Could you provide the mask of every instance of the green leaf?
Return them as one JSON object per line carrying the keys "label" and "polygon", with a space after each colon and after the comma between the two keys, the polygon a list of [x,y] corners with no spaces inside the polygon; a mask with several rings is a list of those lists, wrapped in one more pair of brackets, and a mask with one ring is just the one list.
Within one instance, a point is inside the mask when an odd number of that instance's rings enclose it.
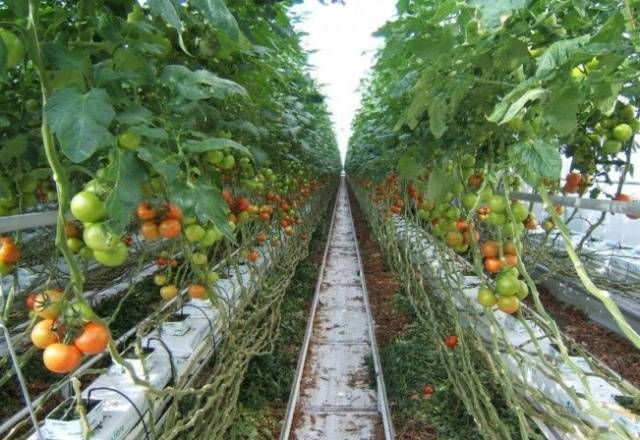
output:
{"label": "green leaf", "polygon": [[167,24],[175,29],[181,34],[183,30],[183,26],[179,16],[179,5],[174,4],[171,0],[148,0],[147,5],[153,15],[160,16]]}
{"label": "green leaf", "polygon": [[43,43],[42,47],[46,62],[53,65],[57,70],[75,70],[80,72],[85,76],[89,74],[91,65],[90,58],[86,55],[74,52],[70,50],[62,45],[54,43]]}
{"label": "green leaf", "polygon": [[109,213],[109,218],[108,222],[117,234],[122,234],[129,223],[132,215],[137,205],[140,201],[142,197],[141,190],[141,185],[147,180],[149,176],[146,169],[141,162],[132,151],[121,151],[115,149],[117,157],[113,164],[107,169],[107,180],[114,182],[113,188],[106,200],[106,206]]}
{"label": "green leaf", "polygon": [[578,88],[574,85],[567,85],[557,92],[552,94],[547,106],[545,106],[545,116],[553,128],[557,131],[560,136],[564,136],[569,134],[576,128],[577,120],[576,114],[579,106],[580,96]]}
{"label": "green leaf", "polygon": [[212,222],[229,240],[236,241],[228,223],[228,207],[222,196],[221,191],[212,185],[203,178],[191,183],[178,182],[170,186],[170,196],[172,201],[178,205],[186,216],[196,216],[201,223]]}
{"label": "green leaf", "polygon": [[143,125],[139,126],[135,126],[130,128],[130,130],[142,136],[153,139],[166,140],[168,139],[168,134],[164,129],[156,127],[152,127]]}
{"label": "green leaf", "polygon": [[490,28],[499,26],[516,10],[525,7],[527,3],[526,0],[468,0],[467,3],[471,6],[476,8],[480,23],[486,28]]}
{"label": "green leaf", "polygon": [[430,101],[428,109],[430,126],[430,130],[436,138],[440,138],[443,135],[447,128],[446,122],[447,114],[447,105],[445,100],[440,96],[436,96]]}
{"label": "green leaf", "polygon": [[544,89],[540,88],[536,88],[527,91],[515,101],[511,102],[511,101],[514,96],[508,95],[494,108],[494,112],[488,117],[489,121],[496,123],[500,125],[508,122],[518,115],[519,112],[530,102],[540,98],[548,92]]}
{"label": "green leaf", "polygon": [[615,108],[621,90],[623,86],[622,82],[600,82],[591,84],[592,88],[593,98],[599,110],[606,115],[611,115]]}
{"label": "green leaf", "polygon": [[421,175],[424,169],[420,161],[416,159],[413,154],[407,153],[400,157],[398,164],[398,171],[401,177],[412,180],[414,180]]}
{"label": "green leaf", "polygon": [[177,177],[180,170],[179,165],[181,162],[180,158],[175,154],[165,148],[155,145],[142,145],[137,152],[139,158],[148,163],[163,177],[167,183],[173,182]]}
{"label": "green leaf", "polygon": [[225,138],[207,138],[202,140],[194,140],[186,141],[183,146],[185,151],[196,153],[202,153],[207,151],[227,149],[227,148],[235,150],[246,156],[253,157],[251,151],[245,146],[232,140]]}
{"label": "green leaf", "polygon": [[6,162],[14,158],[22,156],[26,150],[28,146],[28,137],[24,134],[20,134],[5,141],[0,151],[0,157],[3,162]]}
{"label": "green leaf", "polygon": [[190,2],[195,9],[201,12],[208,21],[221,30],[229,37],[233,40],[238,41],[240,36],[240,32],[237,21],[227,7],[223,0],[191,0]]}
{"label": "green leaf", "polygon": [[221,78],[214,74],[206,70],[202,69],[194,72],[183,66],[177,65],[170,65],[165,67],[161,79],[164,83],[183,97],[193,101],[210,98],[223,99],[233,94],[247,95],[246,89],[233,81]]}
{"label": "green leaf", "polygon": [[553,179],[557,179],[561,172],[562,168],[562,161],[558,146],[547,143],[540,139],[534,139],[513,145],[508,148],[508,155],[514,167],[527,183],[533,186],[538,186],[543,178]]}
{"label": "green leaf", "polygon": [[538,60],[538,67],[535,76],[540,77],[552,72],[567,63],[573,54],[589,41],[589,35],[584,35],[572,39],[557,41],[549,46]]}
{"label": "green leaf", "polygon": [[590,40],[591,43],[610,43],[621,39],[625,30],[625,20],[622,13],[618,12],[610,16],[600,30]]}
{"label": "green leaf", "polygon": [[152,112],[144,106],[140,105],[136,105],[127,109],[116,116],[115,120],[122,124],[133,125],[141,125],[150,123],[152,116]]}
{"label": "green leaf", "polygon": [[84,94],[72,86],[57,90],[48,102],[45,108],[45,116],[53,131],[57,136],[64,154],[72,161],[77,163],[85,160],[92,156],[97,150],[113,143],[113,137],[108,128],[115,115],[107,93],[102,89],[93,88]]}
{"label": "green leaf", "polygon": [[445,197],[451,190],[456,181],[456,176],[451,172],[447,172],[441,168],[436,168],[431,174],[426,189],[426,198],[436,204],[441,203]]}

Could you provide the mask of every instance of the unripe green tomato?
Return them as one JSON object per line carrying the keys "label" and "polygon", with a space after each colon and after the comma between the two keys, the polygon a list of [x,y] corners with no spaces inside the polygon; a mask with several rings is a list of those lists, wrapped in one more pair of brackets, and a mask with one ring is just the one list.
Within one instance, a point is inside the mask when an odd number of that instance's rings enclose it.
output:
{"label": "unripe green tomato", "polygon": [[622,147],[622,143],[621,142],[616,140],[608,139],[608,140],[604,142],[602,149],[603,154],[608,155],[612,155],[617,154],[621,151]]}
{"label": "unripe green tomato", "polygon": [[55,202],[58,200],[58,196],[56,191],[51,191],[47,192],[47,200],[50,202]]}
{"label": "unripe green tomato", "polygon": [[521,222],[525,220],[529,215],[529,211],[525,205],[523,203],[519,202],[513,202],[511,205],[511,209],[514,217],[516,221]]}
{"label": "unripe green tomato", "polygon": [[464,206],[467,210],[471,210],[476,204],[478,199],[477,195],[473,193],[466,193],[463,197],[462,201]]}
{"label": "unripe green tomato", "polygon": [[20,181],[19,185],[22,192],[23,193],[32,193],[36,191],[38,182],[36,181],[38,180],[31,176],[26,176]]}
{"label": "unripe green tomato", "polygon": [[185,235],[188,242],[194,243],[199,241],[205,237],[206,233],[205,229],[201,226],[197,224],[192,224],[187,226],[185,230]]}
{"label": "unripe green tomato", "polygon": [[212,151],[208,151],[205,155],[205,159],[210,163],[214,165],[218,165],[221,164],[225,157],[224,153],[220,150],[214,150]]}
{"label": "unripe green tomato", "polygon": [[494,195],[488,200],[488,204],[491,213],[500,213],[505,210],[507,205],[507,201],[505,197],[500,195]]}
{"label": "unripe green tomato", "polygon": [[37,203],[37,198],[34,193],[27,193],[23,195],[22,199],[23,203],[23,207],[27,209],[30,208],[34,207]]}
{"label": "unripe green tomato", "polygon": [[68,304],[63,313],[67,321],[82,320],[80,321],[88,322],[94,320],[96,316],[94,312],[89,304],[83,301],[76,300]]}
{"label": "unripe green tomato", "polygon": [[219,279],[220,278],[218,273],[214,271],[212,271],[207,274],[207,279],[208,283],[213,284],[217,283],[217,282]]}
{"label": "unripe green tomato", "polygon": [[633,135],[633,131],[631,126],[627,124],[623,123],[614,127],[613,131],[613,135],[615,139],[621,142],[625,142],[629,140]]}
{"label": "unripe green tomato", "polygon": [[29,113],[35,113],[39,111],[40,109],[40,103],[35,99],[28,99],[25,103],[25,110]]}
{"label": "unripe green tomato", "polygon": [[420,218],[424,220],[428,220],[430,217],[430,212],[423,209],[419,209],[418,212],[419,219]]}
{"label": "unripe green tomato", "polygon": [[208,259],[206,254],[198,252],[194,252],[192,256],[192,260],[194,264],[199,265],[203,265],[207,264]]}
{"label": "unripe green tomato", "polygon": [[554,229],[555,226],[552,220],[546,219],[548,220],[543,221],[542,226],[543,229],[548,232]]}
{"label": "unripe green tomato", "polygon": [[127,130],[119,135],[117,140],[119,146],[126,149],[135,150],[139,148],[141,144],[142,138],[140,135],[134,132]]}
{"label": "unripe green tomato", "polygon": [[18,202],[18,200],[16,196],[12,194],[12,195],[5,197],[0,197],[0,206],[7,208],[12,208],[16,206]]}
{"label": "unripe green tomato", "polygon": [[87,261],[94,259],[93,250],[87,246],[83,246],[79,251],[78,254],[80,257]]}
{"label": "unripe green tomato", "polygon": [[168,283],[168,277],[162,274],[156,274],[154,277],[154,284],[158,286],[163,286]]}
{"label": "unripe green tomato", "polygon": [[529,289],[528,286],[525,281],[521,280],[519,280],[520,286],[520,288],[516,294],[518,298],[518,299],[523,300],[527,297],[529,293]]}
{"label": "unripe green tomato", "polygon": [[481,201],[486,203],[487,202],[493,197],[493,191],[489,186],[485,186],[480,192],[479,194],[480,198]]}
{"label": "unripe green tomato", "polygon": [[469,154],[464,154],[461,161],[461,164],[463,168],[471,168],[475,165],[476,161],[475,157]]}
{"label": "unripe green tomato", "polygon": [[232,155],[226,155],[220,165],[221,168],[225,170],[229,170],[235,167],[235,157]]}
{"label": "unripe green tomato", "polygon": [[497,212],[490,211],[488,218],[488,220],[491,224],[498,225],[504,225],[507,219],[505,214]]}
{"label": "unripe green tomato", "polygon": [[446,213],[446,218],[453,220],[455,220],[459,218],[461,214],[459,209],[455,207],[452,207],[448,209]]}
{"label": "unripe green tomato", "polygon": [[94,223],[90,224],[85,224],[83,235],[84,244],[95,251],[100,251],[104,252],[109,251],[114,251],[118,243],[121,243],[119,239],[110,228],[101,223]]}
{"label": "unripe green tomato", "polygon": [[501,296],[514,296],[520,291],[521,287],[519,280],[516,277],[509,274],[501,274],[496,281],[496,292]]}
{"label": "unripe green tomato", "polygon": [[478,301],[483,307],[490,308],[497,304],[497,297],[491,289],[484,287],[486,288],[482,288],[478,291],[477,298]]}
{"label": "unripe green tomato", "polygon": [[75,253],[79,252],[84,246],[84,244],[80,239],[73,237],[75,238],[68,238],[67,241],[67,245],[72,252]]}
{"label": "unripe green tomato", "polygon": [[219,230],[218,228],[214,227],[206,230],[204,237],[199,241],[199,245],[206,248],[211,246],[215,243],[223,238],[223,234]]}
{"label": "unripe green tomato", "polygon": [[100,263],[106,266],[111,267],[116,267],[122,265],[126,261],[128,254],[128,249],[126,245],[120,241],[118,241],[113,250],[107,251],[102,251],[94,250],[94,258]]}
{"label": "unripe green tomato", "polygon": [[71,212],[74,217],[84,223],[94,223],[99,221],[106,217],[106,211],[105,204],[93,193],[89,191],[83,191],[76,194],[71,200],[70,207]]}

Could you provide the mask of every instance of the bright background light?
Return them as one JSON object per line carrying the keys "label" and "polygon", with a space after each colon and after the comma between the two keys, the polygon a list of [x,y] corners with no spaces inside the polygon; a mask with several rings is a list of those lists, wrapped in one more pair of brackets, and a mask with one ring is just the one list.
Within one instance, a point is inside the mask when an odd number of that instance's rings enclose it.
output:
{"label": "bright background light", "polygon": [[360,94],[358,90],[361,80],[365,78],[372,64],[376,51],[384,41],[380,38],[376,38],[371,34],[394,16],[396,0],[346,0],[344,5],[337,4],[323,5],[317,0],[306,0],[303,4],[295,6],[292,11],[303,19],[295,26],[298,30],[309,34],[303,38],[303,48],[314,52],[310,54],[310,62],[312,66],[312,75],[320,83],[325,94],[334,125],[341,154],[343,161],[351,131],[351,121],[360,104]]}

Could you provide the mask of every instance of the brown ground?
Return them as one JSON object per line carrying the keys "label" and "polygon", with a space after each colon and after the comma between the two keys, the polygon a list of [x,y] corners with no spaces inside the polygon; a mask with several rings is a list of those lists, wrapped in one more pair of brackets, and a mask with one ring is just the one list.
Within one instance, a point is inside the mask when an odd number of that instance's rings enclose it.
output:
{"label": "brown ground", "polygon": [[640,387],[640,352],[629,341],[617,334],[593,322],[581,311],[556,299],[543,287],[538,286],[543,306],[551,316],[555,318],[562,332],[574,340],[586,350],[602,361],[636,387]]}
{"label": "brown ground", "polygon": [[[387,267],[383,256],[377,243],[371,235],[365,219],[352,193],[349,193],[351,208],[357,236],[370,303],[375,324],[376,339],[379,348],[383,347],[395,337],[403,333],[409,323],[406,316],[398,312],[394,306],[394,295],[399,291],[399,284]],[[435,429],[420,422],[403,424],[392,415],[397,440],[432,440],[437,438]],[[379,438],[384,438],[381,426],[377,434]]]}

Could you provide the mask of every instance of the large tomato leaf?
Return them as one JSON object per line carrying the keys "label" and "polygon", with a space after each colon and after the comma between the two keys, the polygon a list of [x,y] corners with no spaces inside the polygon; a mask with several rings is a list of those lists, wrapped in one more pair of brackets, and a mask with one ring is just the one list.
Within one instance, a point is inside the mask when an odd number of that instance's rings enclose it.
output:
{"label": "large tomato leaf", "polygon": [[55,92],[45,107],[45,116],[53,131],[58,138],[63,153],[72,161],[77,163],[88,159],[99,149],[112,144],[113,137],[108,128],[115,115],[107,93],[102,89],[94,88],[83,94],[76,88],[72,86],[61,89]]}
{"label": "large tomato leaf", "polygon": [[237,151],[244,155],[251,157],[253,156],[250,150],[245,146],[228,138],[208,138],[201,140],[191,140],[184,143],[183,147],[185,151],[196,153],[202,153],[207,151],[229,149]]}
{"label": "large tomato leaf", "polygon": [[578,88],[574,84],[570,84],[563,87],[555,93],[552,94],[545,111],[546,118],[554,129],[555,129],[561,137],[569,134],[576,128],[577,120],[576,115],[580,101],[580,96]]}
{"label": "large tomato leaf", "polygon": [[571,57],[571,56],[589,41],[590,36],[584,35],[575,38],[557,41],[549,46],[538,60],[538,65],[536,73],[536,77],[542,77],[554,71],[564,65]]}
{"label": "large tomato leaf", "polygon": [[247,95],[246,89],[233,81],[221,78],[209,71],[201,69],[194,72],[183,66],[177,65],[166,66],[160,80],[184,98],[193,101],[210,98],[222,99],[234,94]]}
{"label": "large tomato leaf", "polygon": [[528,4],[526,0],[468,0],[467,3],[477,9],[477,13],[479,20],[483,27],[488,28],[498,27],[516,10],[524,7]]}
{"label": "large tomato leaf", "polygon": [[201,178],[194,182],[177,182],[169,187],[171,200],[179,206],[186,216],[196,216],[201,223],[212,222],[227,238],[235,242],[235,238],[228,224],[228,216],[229,212],[228,207],[222,196],[221,191],[210,183],[205,178]]}
{"label": "large tomato leaf", "polygon": [[509,159],[516,170],[528,184],[535,186],[539,185],[542,179],[557,179],[562,170],[562,161],[558,145],[546,142],[540,139],[533,139],[510,146],[508,150]]}
{"label": "large tomato leaf", "polygon": [[511,100],[516,96],[507,95],[495,108],[493,113],[488,118],[489,121],[499,124],[504,124],[508,122],[518,115],[523,108],[530,102],[534,101],[543,97],[547,94],[547,90],[540,88],[533,88],[535,89],[528,90],[517,99],[514,101]]}
{"label": "large tomato leaf", "polygon": [[181,162],[179,156],[164,148],[157,145],[143,145],[138,151],[138,157],[148,163],[169,183],[173,182],[177,177],[180,170],[179,165]]}
{"label": "large tomato leaf", "polygon": [[141,191],[141,185],[147,180],[149,176],[146,169],[143,164],[132,151],[121,151],[118,149],[114,149],[114,159],[113,163],[107,170],[107,179],[113,183],[113,187],[106,201],[107,210],[109,214],[108,222],[117,234],[122,234],[125,228],[130,221],[133,213],[142,196]]}
{"label": "large tomato leaf", "polygon": [[227,36],[236,41],[238,41],[240,37],[240,32],[238,24],[235,18],[228,8],[223,0],[191,0],[190,2],[193,7],[202,13],[204,17],[216,27],[224,32]]}

